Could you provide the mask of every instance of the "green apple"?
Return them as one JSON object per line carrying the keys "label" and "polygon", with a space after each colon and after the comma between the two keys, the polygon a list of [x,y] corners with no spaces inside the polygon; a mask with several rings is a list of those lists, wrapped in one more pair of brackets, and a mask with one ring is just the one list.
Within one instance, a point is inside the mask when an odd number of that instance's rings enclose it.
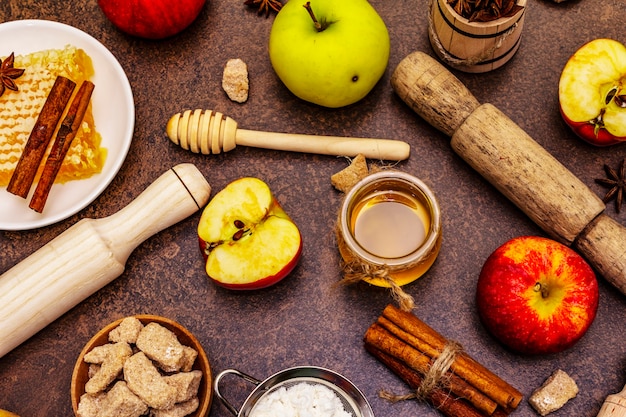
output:
{"label": "green apple", "polygon": [[388,63],[390,47],[389,35],[385,23],[374,8],[365,0],[289,0],[278,13],[272,26],[269,38],[269,54],[272,65],[278,77],[293,94],[306,101],[330,108],[338,108],[352,104],[364,98],[378,82],[384,73]]}
{"label": "green apple", "polygon": [[206,263],[206,273],[213,282],[225,288],[243,290],[260,289],[274,284],[286,277],[298,263],[302,250],[302,239],[298,228],[281,206],[266,183],[257,178],[245,177],[232,182],[214,196],[203,211],[198,227],[199,245]]}

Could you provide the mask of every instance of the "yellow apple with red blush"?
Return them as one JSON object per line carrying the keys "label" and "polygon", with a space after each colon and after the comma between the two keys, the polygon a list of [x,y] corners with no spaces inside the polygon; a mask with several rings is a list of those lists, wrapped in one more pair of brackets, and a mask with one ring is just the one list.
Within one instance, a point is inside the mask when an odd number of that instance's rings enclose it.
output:
{"label": "yellow apple with red blush", "polygon": [[213,197],[204,209],[197,228],[200,246],[205,262],[206,273],[213,282],[223,287],[238,290],[251,290],[264,288],[277,283],[287,276],[296,266],[301,256],[303,246],[301,233],[296,225],[284,210],[266,183],[258,178],[244,177],[230,183]]}
{"label": "yellow apple with red blush", "polygon": [[479,316],[486,329],[498,340],[510,349],[519,353],[536,355],[556,353],[570,348],[583,337],[595,319],[599,295],[598,284],[594,271],[580,255],[570,248],[556,241],[538,236],[522,236],[511,239],[499,247],[488,257],[481,270],[476,289],[476,299]]}

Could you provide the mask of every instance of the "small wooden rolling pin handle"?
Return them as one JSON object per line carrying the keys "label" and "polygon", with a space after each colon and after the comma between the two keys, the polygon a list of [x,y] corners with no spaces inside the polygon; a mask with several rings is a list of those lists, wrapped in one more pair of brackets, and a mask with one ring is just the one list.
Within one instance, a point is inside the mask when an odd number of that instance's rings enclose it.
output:
{"label": "small wooden rolling pin handle", "polygon": [[268,149],[352,157],[362,153],[366,158],[375,159],[400,161],[408,158],[410,154],[410,147],[408,143],[399,140],[368,138],[358,138],[267,132],[262,131],[239,129],[236,121],[216,111],[197,109],[193,111],[189,110],[173,115],[167,123],[166,132],[171,141],[185,149],[196,153],[209,154],[216,154],[230,151],[238,145]]}
{"label": "small wooden rolling pin handle", "polygon": [[193,164],[180,164],[167,171],[122,210],[106,218],[81,220],[0,276],[0,358],[86,298],[122,274],[128,257],[135,248],[149,237],[197,212],[209,200],[211,186]]}
{"label": "small wooden rolling pin handle", "polygon": [[621,392],[607,396],[597,416],[598,417],[626,417],[626,387],[621,391]]}
{"label": "small wooden rolling pin handle", "polygon": [[391,84],[398,95],[419,115],[439,130],[451,137],[452,148],[471,166],[530,217],[534,222],[556,240],[575,248],[610,282],[626,295],[626,229],[604,214],[605,204],[592,191],[510,119],[491,104],[480,104],[467,88],[439,62],[422,52],[415,52],[403,59],[392,75]]}

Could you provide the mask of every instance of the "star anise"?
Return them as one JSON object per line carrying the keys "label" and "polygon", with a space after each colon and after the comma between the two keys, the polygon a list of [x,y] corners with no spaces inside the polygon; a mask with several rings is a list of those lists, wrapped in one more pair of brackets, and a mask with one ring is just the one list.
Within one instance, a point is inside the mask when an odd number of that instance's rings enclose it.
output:
{"label": "star anise", "polygon": [[626,159],[623,159],[620,164],[617,171],[605,164],[604,168],[607,178],[597,179],[594,181],[597,183],[610,188],[602,200],[606,203],[615,197],[616,203],[616,210],[618,214],[620,212],[626,188]]}
{"label": "star anise", "polygon": [[0,58],[0,96],[3,95],[6,89],[17,91],[19,90],[14,80],[20,77],[24,73],[24,69],[14,68],[14,52],[3,61]]}
{"label": "star anise", "polygon": [[517,5],[517,0],[446,0],[458,14],[466,18],[471,22],[489,22],[504,17],[509,17],[513,16],[523,9],[523,6]]}
{"label": "star anise", "polygon": [[258,8],[257,14],[260,15],[265,12],[267,18],[269,15],[271,10],[278,12],[282,8],[283,4],[278,0],[245,0],[244,4],[251,7]]}

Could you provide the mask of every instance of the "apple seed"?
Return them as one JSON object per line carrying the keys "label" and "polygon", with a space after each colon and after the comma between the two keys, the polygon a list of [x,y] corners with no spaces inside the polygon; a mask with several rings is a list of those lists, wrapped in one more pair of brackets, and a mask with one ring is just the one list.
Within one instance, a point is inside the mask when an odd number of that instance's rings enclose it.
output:
{"label": "apple seed", "polygon": [[244,235],[249,234],[250,230],[248,227],[248,229],[244,229],[242,228],[233,234],[232,239],[233,241],[237,241],[241,239]]}
{"label": "apple seed", "polygon": [[607,105],[613,100],[616,95],[617,91],[617,87],[615,86],[609,90],[606,96],[605,100],[605,104]]}
{"label": "apple seed", "polygon": [[605,105],[607,105],[612,101],[614,101],[617,106],[621,108],[626,108],[626,95],[619,95],[619,87],[617,86],[613,86],[607,93],[605,100]]}
{"label": "apple seed", "polygon": [[244,231],[245,230],[241,229],[236,232],[235,233],[232,238],[234,241],[238,241],[239,240],[243,237]]}
{"label": "apple seed", "polygon": [[237,229],[243,229],[245,225],[242,220],[236,220],[235,219],[234,224]]}

